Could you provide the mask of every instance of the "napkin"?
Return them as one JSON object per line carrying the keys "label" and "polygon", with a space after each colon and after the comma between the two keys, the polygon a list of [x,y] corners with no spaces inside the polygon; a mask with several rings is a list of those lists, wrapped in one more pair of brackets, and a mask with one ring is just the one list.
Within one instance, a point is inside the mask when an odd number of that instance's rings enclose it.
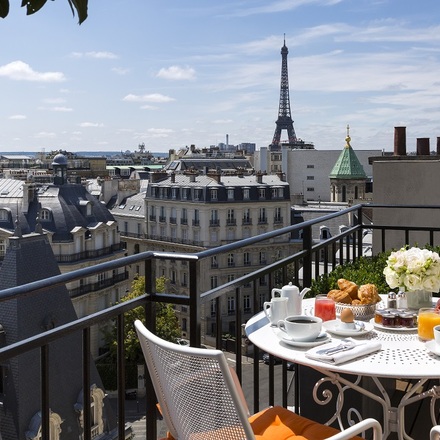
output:
{"label": "napkin", "polygon": [[381,343],[378,341],[358,341],[351,338],[348,338],[353,345],[350,349],[331,354],[322,353],[323,350],[329,350],[338,346],[341,342],[329,344],[321,345],[308,350],[305,354],[308,358],[329,363],[336,365],[352,360],[377,351],[381,350]]}

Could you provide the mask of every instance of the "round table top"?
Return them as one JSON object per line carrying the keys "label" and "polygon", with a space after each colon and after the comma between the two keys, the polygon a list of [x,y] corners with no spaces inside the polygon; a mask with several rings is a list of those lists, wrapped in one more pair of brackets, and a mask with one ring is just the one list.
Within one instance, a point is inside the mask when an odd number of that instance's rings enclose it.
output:
{"label": "round table top", "polygon": [[[400,331],[391,329],[387,330],[374,327],[372,331],[356,338],[356,340],[371,340],[380,341],[382,346],[380,351],[337,365],[327,363],[306,358],[306,352],[311,348],[291,346],[283,342],[278,328],[270,326],[269,321],[262,311],[249,320],[245,327],[246,334],[250,341],[262,350],[280,358],[317,369],[323,369],[335,372],[369,376],[413,379],[430,378],[440,378],[440,357],[428,350],[425,343],[418,338],[417,329],[413,331]],[[303,303],[304,314],[309,314],[313,307],[314,299],[305,299]],[[344,337],[330,334],[332,341],[336,342]]]}

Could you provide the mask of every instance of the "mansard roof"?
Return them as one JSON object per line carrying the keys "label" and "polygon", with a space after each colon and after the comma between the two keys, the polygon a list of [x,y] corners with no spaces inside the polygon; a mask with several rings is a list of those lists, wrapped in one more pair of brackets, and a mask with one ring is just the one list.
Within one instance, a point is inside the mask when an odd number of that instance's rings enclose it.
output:
{"label": "mansard roof", "polygon": [[83,186],[78,184],[52,185],[44,185],[26,184],[25,182],[11,179],[0,179],[0,209],[6,209],[10,213],[8,218],[0,221],[0,227],[7,230],[14,230],[18,212],[18,220],[23,234],[34,232],[37,222],[37,217],[41,210],[46,210],[51,214],[45,218],[41,218],[40,222],[44,230],[51,232],[53,241],[63,241],[72,239],[71,232],[76,226],[88,227],[97,223],[106,223],[115,220],[108,209],[87,191]]}

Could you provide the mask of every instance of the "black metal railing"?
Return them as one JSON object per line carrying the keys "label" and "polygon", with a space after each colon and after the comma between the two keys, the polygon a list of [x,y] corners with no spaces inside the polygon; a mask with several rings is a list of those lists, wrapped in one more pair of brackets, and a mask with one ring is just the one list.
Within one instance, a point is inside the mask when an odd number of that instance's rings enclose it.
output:
{"label": "black metal railing", "polygon": [[[191,346],[200,346],[202,341],[201,307],[206,304],[207,310],[222,310],[221,304],[231,296],[235,296],[235,328],[239,330],[244,323],[243,294],[242,289],[251,283],[251,313],[258,313],[261,292],[256,287],[267,285],[268,295],[275,279],[284,285],[289,281],[306,286],[322,271],[329,272],[339,264],[356,259],[362,255],[365,229],[377,235],[380,245],[377,251],[386,250],[396,246],[396,235],[401,234],[400,246],[411,243],[413,232],[426,233],[426,243],[435,245],[440,243],[440,227],[421,227],[406,225],[363,223],[363,210],[368,209],[369,217],[374,219],[374,209],[430,209],[440,213],[440,207],[411,206],[357,205],[341,211],[325,215],[317,219],[286,227],[214,248],[210,248],[197,253],[144,252],[91,266],[1,291],[0,302],[16,298],[21,295],[30,295],[48,288],[61,285],[141,262],[145,265],[145,294],[135,299],[121,303],[26,339],[4,347],[0,349],[0,365],[6,365],[10,359],[34,349],[40,350],[41,412],[41,439],[49,440],[50,403],[47,386],[50,382],[48,348],[50,343],[78,331],[83,333],[83,369],[82,373],[84,391],[90,389],[90,338],[91,328],[111,320],[116,320],[118,350],[117,370],[118,438],[125,439],[125,366],[123,328],[126,313],[139,306],[145,307],[145,321],[148,328],[155,331],[155,303],[167,303],[189,307],[189,338]],[[199,283],[202,276],[201,263],[205,259],[243,249],[251,245],[270,241],[283,234],[302,237],[297,240],[300,250],[282,259],[257,268],[248,274],[204,292],[200,292]],[[170,293],[155,293],[156,263],[162,260],[186,262],[188,269],[188,295],[178,295]],[[253,412],[260,410],[260,372],[258,367],[259,353],[256,347],[253,354],[254,364],[252,377],[242,377],[242,342],[239,334],[235,341],[236,369],[239,380],[251,381],[253,389]],[[147,440],[154,440],[157,436],[157,418],[153,388],[147,379],[146,388],[146,418]],[[348,215],[351,219],[350,225],[342,233],[323,241],[312,239],[318,227],[327,221],[345,218],[341,223],[345,223]],[[274,389],[273,365],[269,371],[269,391],[264,405],[274,405],[275,394],[281,395],[283,404],[287,406],[286,382],[287,370],[284,362],[282,389]],[[222,314],[218,312],[215,316],[216,329],[215,338],[217,347],[222,348]],[[91,426],[90,411],[84,411],[83,426]],[[87,408],[91,405],[89,392],[84,394],[83,408]],[[92,440],[92,428],[84,430],[83,440]],[[388,244],[389,237],[393,238],[393,245]],[[394,218],[392,210],[387,219]]]}

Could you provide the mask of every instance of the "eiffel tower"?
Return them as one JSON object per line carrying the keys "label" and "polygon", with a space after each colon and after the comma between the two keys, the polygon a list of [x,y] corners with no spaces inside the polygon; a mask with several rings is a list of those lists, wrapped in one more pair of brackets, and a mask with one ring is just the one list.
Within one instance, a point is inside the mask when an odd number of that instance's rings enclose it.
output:
{"label": "eiffel tower", "polygon": [[291,115],[289,92],[288,69],[287,59],[288,49],[285,43],[285,34],[284,36],[284,44],[281,50],[282,59],[281,72],[280,99],[279,103],[278,118],[276,122],[276,127],[272,142],[270,146],[270,150],[279,150],[281,147],[281,133],[283,129],[288,131],[288,145],[292,148],[300,149],[307,148],[311,148],[311,145],[307,144],[303,141],[297,138],[295,132]]}

